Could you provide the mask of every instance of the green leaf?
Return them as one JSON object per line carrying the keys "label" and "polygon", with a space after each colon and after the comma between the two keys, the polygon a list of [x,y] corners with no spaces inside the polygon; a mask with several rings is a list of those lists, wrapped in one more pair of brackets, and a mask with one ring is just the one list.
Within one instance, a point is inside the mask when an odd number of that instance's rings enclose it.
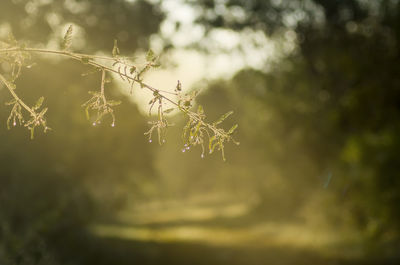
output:
{"label": "green leaf", "polygon": [[196,137],[201,127],[201,122],[199,122],[196,127],[195,132]]}
{"label": "green leaf", "polygon": [[91,119],[90,118],[89,110],[89,106],[88,105],[85,109],[85,112],[87,120]]}
{"label": "green leaf", "polygon": [[112,52],[112,57],[115,57],[113,58],[117,57],[120,53],[117,42],[116,38],[114,41],[114,44]]}
{"label": "green leaf", "polygon": [[146,59],[149,63],[150,62],[155,60],[155,55],[152,49],[149,49],[149,50],[146,55]]}
{"label": "green leaf", "polygon": [[73,27],[74,26],[70,25],[67,30],[64,36],[61,46],[62,50],[68,50],[70,47],[72,43],[72,39]]}
{"label": "green leaf", "polygon": [[[137,76],[138,78],[145,73],[151,68],[149,65],[147,65],[142,69],[141,70],[138,74]],[[142,81],[141,79],[140,81]],[[142,87],[142,84],[141,85]]]}
{"label": "green leaf", "polygon": [[34,138],[34,128],[33,126],[30,130],[31,134],[31,140],[35,139]]}
{"label": "green leaf", "polygon": [[210,150],[210,154],[214,152],[215,148],[219,145],[222,145],[218,142],[217,142],[213,144]]}
{"label": "green leaf", "polygon": [[204,110],[202,105],[199,105],[198,108],[197,113],[200,114],[204,114]]}
{"label": "green leaf", "polygon": [[81,62],[84,64],[89,64],[90,60],[90,58],[86,56],[85,56],[81,58]]}
{"label": "green leaf", "polygon": [[182,137],[185,141],[185,139],[190,128],[190,126],[192,121],[190,118],[189,120],[183,129]]}
{"label": "green leaf", "polygon": [[178,91],[181,91],[182,90],[182,86],[180,81],[178,80],[176,87],[177,92]]}
{"label": "green leaf", "polygon": [[10,101],[5,103],[5,105],[12,105],[18,102],[14,99]]}
{"label": "green leaf", "polygon": [[162,141],[161,137],[162,137],[161,133],[161,129],[162,128],[158,127],[157,128],[158,139],[159,145],[162,145]]}
{"label": "green leaf", "polygon": [[169,109],[162,111],[167,114],[173,111],[175,109],[173,108],[169,108]]}
{"label": "green leaf", "polygon": [[16,88],[16,87],[15,83],[8,81],[7,82],[5,85],[9,87],[10,89],[15,90]]}
{"label": "green leaf", "polygon": [[209,141],[209,148],[210,152],[211,152],[213,141],[216,140],[216,136],[215,135],[211,137]]}
{"label": "green leaf", "polygon": [[43,108],[39,115],[43,117],[43,115],[47,112],[48,108],[44,108],[44,110]]}
{"label": "green leaf", "polygon": [[197,96],[200,92],[199,90],[194,90],[193,92],[192,90],[191,97],[192,98],[196,98]]}
{"label": "green leaf", "polygon": [[136,67],[134,66],[133,65],[130,69],[130,74],[132,74],[136,71]]}
{"label": "green leaf", "polygon": [[233,134],[233,132],[237,129],[238,125],[239,124],[236,124],[234,125],[229,129],[228,134]]}
{"label": "green leaf", "polygon": [[108,105],[112,106],[116,106],[121,104],[123,102],[120,101],[111,100],[107,101]]}
{"label": "green leaf", "polygon": [[99,96],[100,95],[99,92],[95,91],[88,91],[88,94],[95,96]]}
{"label": "green leaf", "polygon": [[217,125],[221,123],[227,118],[234,113],[232,112],[234,111],[230,111],[220,117],[217,121],[212,124]]}
{"label": "green leaf", "polygon": [[44,100],[44,97],[43,96],[39,98],[36,103],[34,107],[32,108],[35,110],[39,109],[42,105]]}

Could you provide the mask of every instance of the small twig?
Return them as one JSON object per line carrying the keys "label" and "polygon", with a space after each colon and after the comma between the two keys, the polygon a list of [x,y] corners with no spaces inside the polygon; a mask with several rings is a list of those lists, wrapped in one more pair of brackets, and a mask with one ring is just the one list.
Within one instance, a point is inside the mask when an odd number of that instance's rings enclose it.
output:
{"label": "small twig", "polygon": [[31,114],[31,116],[35,118],[37,114],[28,106],[21,100],[15,92],[14,89],[4,77],[4,76],[0,74],[0,81],[5,84],[10,93],[16,101],[17,102],[26,110]]}
{"label": "small twig", "polygon": [[101,88],[101,95],[103,100],[103,104],[106,105],[107,101],[106,100],[104,91],[105,81],[105,74],[106,72],[104,68],[102,70]]}
{"label": "small twig", "polygon": [[[181,85],[179,81],[175,92],[157,89],[142,81],[142,75],[148,70],[155,66],[155,57],[151,49],[148,54],[148,62],[145,67],[137,71],[135,66],[131,66],[126,63],[124,58],[117,55],[112,57],[100,56],[95,56],[84,54],[71,52],[67,50],[54,50],[34,48],[11,47],[11,48],[0,49],[0,54],[5,53],[11,53],[26,52],[58,55],[70,58],[92,66],[102,71],[100,94],[94,92],[94,96],[84,104],[88,115],[88,108],[98,110],[98,116],[94,124],[102,118],[107,113],[111,115],[113,119],[112,127],[114,124],[115,118],[111,106],[118,105],[106,100],[104,89],[106,81],[105,78],[106,72],[113,73],[119,75],[121,79],[128,82],[131,87],[135,83],[152,92],[155,97],[150,103],[150,112],[155,102],[159,102],[158,113],[158,122],[151,122],[152,126],[150,130],[144,134],[148,134],[151,142],[151,135],[154,129],[157,128],[160,144],[166,128],[170,126],[164,116],[164,111],[162,106],[163,100],[171,104],[189,118],[188,124],[184,130],[189,132],[187,142],[184,150],[189,149],[190,145],[201,145],[203,152],[201,157],[204,157],[204,130],[209,140],[210,153],[212,153],[216,147],[221,151],[223,159],[225,160],[224,151],[224,143],[231,141],[238,144],[231,136],[237,125],[235,125],[227,132],[223,129],[216,126],[232,113],[231,112],[222,116],[219,121],[212,123],[205,122],[205,116],[202,108],[196,113],[189,110],[192,105],[191,102],[196,95],[181,97]],[[41,116],[28,106],[17,96],[8,82],[4,77],[0,75],[0,80],[5,84],[12,95],[17,102],[32,115],[35,120],[40,119],[45,123]],[[95,60],[114,61],[112,67]],[[178,96],[179,101],[177,102],[163,94]],[[211,131],[213,136],[209,135]],[[116,65],[117,69],[113,68]],[[166,141],[163,138],[162,142]],[[129,66],[130,71],[127,70]],[[101,105],[100,100],[103,101]]]}

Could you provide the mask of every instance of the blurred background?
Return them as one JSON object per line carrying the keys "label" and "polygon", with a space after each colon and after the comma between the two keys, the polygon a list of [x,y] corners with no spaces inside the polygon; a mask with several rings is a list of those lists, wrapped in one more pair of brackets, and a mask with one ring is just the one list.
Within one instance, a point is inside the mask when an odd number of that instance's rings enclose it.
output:
{"label": "blurred background", "polygon": [[[3,0],[0,4],[0,39],[6,40],[9,32],[29,46],[57,49],[68,24],[74,25],[73,49],[78,52],[110,55],[116,38],[122,55],[141,57],[151,47],[159,56],[164,68],[148,74],[144,80],[160,89],[173,90],[180,79],[186,91],[201,89],[197,102],[203,105],[210,122],[231,109],[236,113],[225,122],[228,129],[234,123],[240,124],[235,137],[242,145],[227,147],[225,163],[217,153],[200,159],[201,150],[197,149],[182,153],[181,129],[186,120],[178,115],[170,117],[176,126],[170,129],[164,146],[149,142],[143,133],[148,130],[148,96],[138,87],[129,96],[128,85],[116,80],[105,87],[109,96],[124,102],[116,108],[117,123],[114,129],[106,124],[93,127],[86,119],[81,104],[90,98],[86,91],[98,89],[100,82],[100,73],[82,77],[89,68],[74,61],[45,56],[33,56],[35,66],[24,70],[17,82],[19,95],[31,105],[43,94],[48,111],[48,124],[54,130],[47,134],[38,132],[32,141],[26,129],[19,127],[7,131],[6,122],[10,109],[5,104],[11,97],[4,86],[0,85],[0,264],[80,265],[181,264],[400,264],[400,1],[396,0],[127,0]],[[0,73],[10,71],[8,63],[0,62]]]}

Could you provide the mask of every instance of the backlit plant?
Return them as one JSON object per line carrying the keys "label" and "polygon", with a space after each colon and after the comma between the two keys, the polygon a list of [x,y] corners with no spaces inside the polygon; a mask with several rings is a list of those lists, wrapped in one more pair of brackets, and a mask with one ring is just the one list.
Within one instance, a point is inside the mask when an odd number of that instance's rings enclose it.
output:
{"label": "backlit plant", "polygon": [[[149,143],[153,141],[153,135],[156,131],[158,144],[163,144],[166,140],[166,131],[173,125],[168,120],[165,114],[177,110],[187,117],[188,121],[184,127],[182,135],[183,143],[182,153],[188,151],[191,147],[199,145],[202,150],[201,157],[203,158],[206,152],[211,154],[216,150],[221,151],[222,157],[225,161],[224,146],[227,142],[239,143],[232,136],[238,126],[237,123],[228,130],[218,127],[221,123],[233,113],[231,111],[223,115],[216,122],[208,122],[202,106],[197,106],[197,110],[193,112],[194,101],[199,92],[182,93],[182,83],[178,80],[174,92],[158,89],[151,86],[144,82],[144,76],[147,71],[159,67],[158,58],[151,49],[147,52],[145,64],[140,66],[131,64],[128,59],[120,55],[116,39],[110,57],[76,53],[71,50],[73,28],[70,25],[62,41],[60,50],[43,49],[28,47],[17,41],[10,33],[8,40],[0,43],[0,62],[6,62],[11,66],[8,75],[0,73],[0,82],[6,86],[13,99],[5,104],[11,107],[11,111],[7,121],[8,129],[18,125],[23,126],[30,130],[31,139],[33,139],[36,128],[40,127],[46,132],[51,129],[47,126],[45,115],[48,108],[43,107],[44,97],[40,97],[34,106],[29,106],[17,95],[15,82],[20,75],[24,67],[30,67],[27,62],[31,60],[31,54],[36,53],[56,55],[74,59],[84,64],[92,66],[94,71],[101,73],[100,91],[89,91],[91,98],[81,105],[83,106],[88,120],[94,115],[93,126],[102,122],[105,116],[111,116],[112,120],[111,127],[115,126],[115,117],[113,108],[122,103],[118,101],[107,99],[104,92],[107,81],[107,74],[116,74],[129,85],[130,93],[134,88],[134,84],[149,91],[153,96],[149,103],[149,115],[156,111],[156,120],[149,121],[150,129],[144,134],[148,136]],[[169,105],[174,107],[165,107]]]}

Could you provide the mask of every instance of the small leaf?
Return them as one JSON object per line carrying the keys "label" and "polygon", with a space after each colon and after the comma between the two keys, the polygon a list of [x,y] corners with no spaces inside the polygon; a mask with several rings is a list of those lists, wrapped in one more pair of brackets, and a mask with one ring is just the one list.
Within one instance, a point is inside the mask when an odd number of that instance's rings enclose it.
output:
{"label": "small leaf", "polygon": [[14,99],[10,101],[5,103],[5,105],[12,105],[18,102]]}
{"label": "small leaf", "polygon": [[112,51],[112,55],[114,58],[118,56],[120,53],[117,43],[117,41],[115,38],[114,43],[113,49]]}
{"label": "small leaf", "polygon": [[177,91],[181,91],[182,90],[182,86],[180,81],[178,80],[176,88]]}
{"label": "small leaf", "polygon": [[236,124],[234,125],[229,129],[228,134],[231,134],[237,129],[238,125],[239,124]]}
{"label": "small leaf", "polygon": [[43,115],[47,112],[48,108],[44,108],[44,110],[43,108],[39,115],[43,117]]}
{"label": "small leaf", "polygon": [[86,56],[85,56],[81,58],[81,62],[84,64],[89,64],[90,60],[90,58]]}
{"label": "small leaf", "polygon": [[130,74],[132,74],[136,71],[136,67],[134,66],[133,65],[130,69]]}
{"label": "small leaf", "polygon": [[[141,76],[148,71],[151,67],[148,65],[146,65],[143,69],[142,68],[138,74],[137,73],[137,78],[138,78],[140,79]],[[143,80],[140,80],[140,82],[141,81]],[[142,87],[142,82],[141,85]]]}
{"label": "small leaf", "polygon": [[155,55],[152,49],[149,49],[149,50],[146,55],[146,59],[149,63],[150,62],[155,60]]}
{"label": "small leaf", "polygon": [[197,97],[197,95],[198,95],[200,91],[199,90],[196,90],[192,91],[192,92],[190,97],[193,98]]}
{"label": "small leaf", "polygon": [[227,118],[234,113],[232,112],[234,111],[230,111],[220,117],[217,121],[212,124],[217,125],[221,123]]}
{"label": "small leaf", "polygon": [[90,118],[89,110],[89,106],[88,105],[85,109],[85,112],[87,120],[91,119]]}
{"label": "small leaf", "polygon": [[211,137],[209,141],[209,149],[211,153],[211,151],[213,142],[216,138],[216,136],[215,135]]}
{"label": "small leaf", "polygon": [[13,90],[17,89],[16,88],[16,87],[15,83],[11,82],[8,81],[6,84],[6,86]]}
{"label": "small leaf", "polygon": [[189,120],[183,129],[182,138],[185,139],[190,128],[190,126],[192,121],[190,118]]}
{"label": "small leaf", "polygon": [[38,109],[42,106],[44,99],[44,97],[40,97],[37,101],[34,107],[32,108],[36,110]]}
{"label": "small leaf", "polygon": [[37,65],[37,63],[33,63],[24,67],[26,67],[26,68],[30,69],[35,66]]}
{"label": "small leaf", "polygon": [[210,150],[210,154],[214,152],[215,148],[219,145],[221,145],[220,142],[217,142],[213,144]]}
{"label": "small leaf", "polygon": [[198,108],[197,113],[200,114],[204,114],[204,110],[202,105],[199,105]]}
{"label": "small leaf", "polygon": [[120,101],[111,100],[107,101],[108,105],[112,106],[116,106],[121,104],[123,102]]}
{"label": "small leaf", "polygon": [[35,139],[34,138],[34,128],[33,126],[30,130],[31,134],[31,140]]}
{"label": "small leaf", "polygon": [[171,108],[164,110],[164,114],[165,113],[167,114],[173,111],[174,109],[175,108]]}
{"label": "small leaf", "polygon": [[195,130],[195,135],[197,136],[198,133],[200,129],[202,124],[200,123],[202,122],[199,122],[196,127]]}
{"label": "small leaf", "polygon": [[70,48],[72,41],[73,26],[71,25],[70,25],[67,30],[65,34],[62,42],[61,47],[64,50],[68,50]]}

